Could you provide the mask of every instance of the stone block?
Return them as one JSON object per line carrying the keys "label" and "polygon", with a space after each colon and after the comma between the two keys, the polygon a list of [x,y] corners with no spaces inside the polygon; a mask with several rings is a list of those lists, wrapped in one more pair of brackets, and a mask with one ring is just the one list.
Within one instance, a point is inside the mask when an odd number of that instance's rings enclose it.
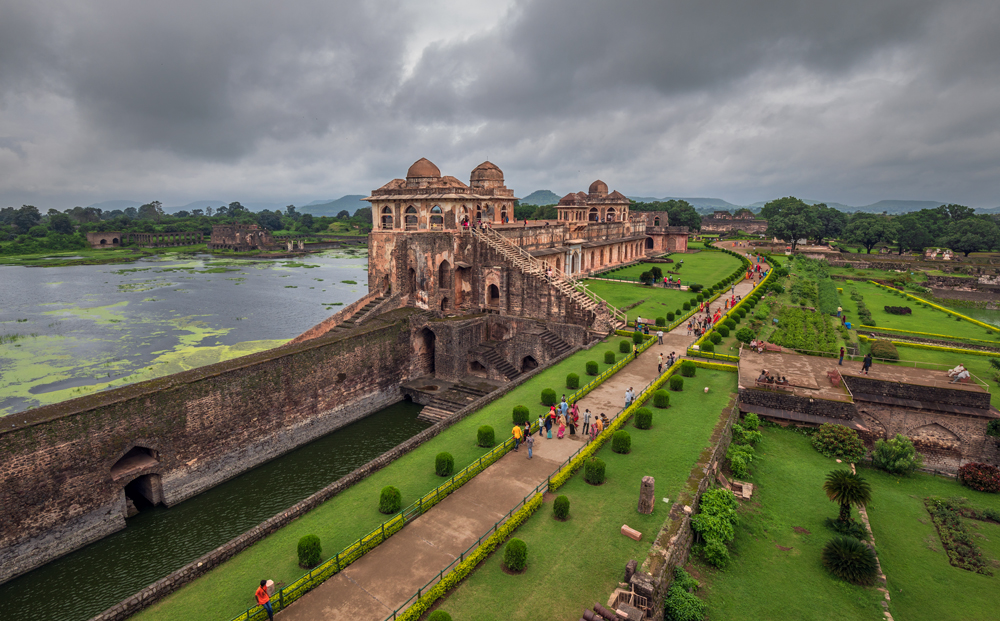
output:
{"label": "stone block", "polygon": [[640,494],[638,505],[638,512],[641,514],[652,514],[655,502],[655,481],[653,477],[648,476],[644,476],[641,481]]}
{"label": "stone block", "polygon": [[622,534],[636,541],[640,541],[642,536],[640,532],[624,524],[621,528],[621,534]]}

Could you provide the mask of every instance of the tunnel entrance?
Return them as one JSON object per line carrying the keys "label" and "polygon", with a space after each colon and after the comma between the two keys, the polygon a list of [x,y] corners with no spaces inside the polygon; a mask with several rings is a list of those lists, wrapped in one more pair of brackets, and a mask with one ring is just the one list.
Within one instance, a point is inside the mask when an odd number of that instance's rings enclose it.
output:
{"label": "tunnel entrance", "polygon": [[141,446],[135,446],[119,459],[111,468],[112,479],[116,481],[127,481],[122,491],[126,517],[130,517],[142,510],[163,503],[162,482],[159,474],[149,471],[160,467],[159,456],[157,451]]}
{"label": "tunnel entrance", "polygon": [[159,474],[151,474],[138,477],[127,484],[123,490],[126,498],[126,505],[133,504],[128,509],[128,517],[146,509],[151,508],[159,504],[163,504],[161,480]]}

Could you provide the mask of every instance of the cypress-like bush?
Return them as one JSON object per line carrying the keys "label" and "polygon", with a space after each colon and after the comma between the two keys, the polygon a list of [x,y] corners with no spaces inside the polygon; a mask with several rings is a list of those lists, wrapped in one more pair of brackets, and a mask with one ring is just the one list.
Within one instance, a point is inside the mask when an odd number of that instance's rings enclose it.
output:
{"label": "cypress-like bush", "polygon": [[716,328],[716,332],[720,335],[720,342],[722,337],[728,337],[730,333],[730,329],[724,325]]}
{"label": "cypress-like bush", "polygon": [[438,476],[445,477],[451,476],[454,472],[454,458],[449,452],[441,452],[436,456],[435,463],[435,471]]}
{"label": "cypress-like bush", "polygon": [[585,471],[584,475],[587,482],[593,485],[600,485],[605,481],[606,477],[605,475],[606,465],[601,459],[595,457],[588,460],[585,464]]}
{"label": "cypress-like bush", "polygon": [[503,559],[504,565],[509,571],[516,572],[520,572],[525,569],[527,560],[527,546],[523,540],[516,538],[512,538],[507,544],[504,551]]}
{"label": "cypress-like bush", "polygon": [[632,337],[633,343],[637,345],[641,344],[644,338],[644,336],[641,332],[637,331],[633,333]]}
{"label": "cypress-like bush", "polygon": [[666,318],[664,317],[657,317],[655,320],[655,325],[659,327],[663,327],[666,326]]}
{"label": "cypress-like bush", "polygon": [[620,353],[627,353],[631,352],[632,347],[630,342],[626,340],[621,340],[619,344],[619,349]]}
{"label": "cypress-like bush", "polygon": [[495,444],[495,437],[493,427],[486,425],[482,425],[477,432],[477,445],[486,448],[493,447]]}
{"label": "cypress-like bush", "polygon": [[553,514],[555,518],[563,521],[568,518],[570,507],[570,502],[567,496],[561,495],[555,499],[553,506]]}
{"label": "cypress-like bush", "polygon": [[654,392],[653,399],[654,406],[658,408],[665,408],[669,407],[670,400],[668,391],[663,389],[659,389]]}
{"label": "cypress-like bush", "polygon": [[670,390],[675,391],[682,391],[684,382],[683,377],[679,377],[675,375],[670,377],[669,384]]}
{"label": "cypress-like bush", "polygon": [[[715,348],[713,343],[711,342],[705,342],[701,347],[701,351],[710,353],[713,352]],[[717,336],[714,332],[712,336]]]}
{"label": "cypress-like bush", "polygon": [[700,303],[700,302],[704,301],[705,297],[703,293],[697,293],[696,297],[695,295],[695,300]]}
{"label": "cypress-like bush", "polygon": [[386,486],[381,490],[379,506],[379,511],[384,514],[393,514],[399,512],[402,506],[401,492],[393,486]]}
{"label": "cypress-like bush", "polygon": [[594,376],[598,375],[599,366],[597,361],[587,361],[586,364],[586,373],[589,375]]}
{"label": "cypress-like bush", "polygon": [[724,320],[722,324],[731,330],[735,329],[736,325],[736,322],[731,318]]}
{"label": "cypress-like bush", "polygon": [[297,550],[299,567],[306,569],[310,569],[319,565],[322,560],[322,552],[320,540],[316,535],[306,535],[299,540]]}
{"label": "cypress-like bush", "polygon": [[530,415],[530,411],[526,406],[518,405],[513,408],[512,415],[512,420],[513,424],[522,425],[529,421]]}
{"label": "cypress-like bush", "polygon": [[666,318],[668,323],[673,322],[676,316],[674,312],[668,312]]}
{"label": "cypress-like bush", "polygon": [[680,369],[680,374],[685,377],[694,377],[696,373],[696,366],[693,361],[689,360],[685,360],[681,362]]}
{"label": "cypress-like bush", "polygon": [[837,536],[826,544],[821,555],[823,565],[834,575],[848,582],[860,585],[873,585],[878,575],[877,562],[873,551],[867,545],[852,537],[846,536]]}
{"label": "cypress-like bush", "polygon": [[574,390],[579,387],[579,375],[575,373],[569,373],[566,378],[566,388]]}
{"label": "cypress-like bush", "polygon": [[605,364],[614,364],[616,360],[616,354],[611,350],[605,352],[604,356],[604,360]]}
{"label": "cypress-like bush", "polygon": [[444,611],[440,610],[436,610],[427,617],[427,621],[453,621],[451,615]]}
{"label": "cypress-like bush", "polygon": [[623,430],[617,430],[612,436],[612,450],[617,453],[622,454],[626,454],[630,452],[631,448],[631,438],[627,431]]}
{"label": "cypress-like bush", "polygon": [[650,429],[652,421],[652,413],[648,408],[642,407],[637,410],[635,414],[635,427],[639,429]]}
{"label": "cypress-like bush", "polygon": [[557,404],[557,398],[556,393],[552,388],[547,388],[542,390],[541,395],[541,401],[543,405],[550,406]]}

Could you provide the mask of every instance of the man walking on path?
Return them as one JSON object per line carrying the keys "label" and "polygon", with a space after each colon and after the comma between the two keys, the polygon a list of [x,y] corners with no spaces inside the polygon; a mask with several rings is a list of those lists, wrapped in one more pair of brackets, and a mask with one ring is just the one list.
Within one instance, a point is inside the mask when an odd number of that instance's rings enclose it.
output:
{"label": "man walking on path", "polygon": [[568,405],[565,394],[564,393],[560,406],[560,413],[563,417],[567,416],[569,406]]}
{"label": "man walking on path", "polygon": [[543,435],[544,431],[544,421],[545,417],[543,415],[539,415],[538,421],[538,432],[540,437]]}
{"label": "man walking on path", "polygon": [[658,344],[661,345],[663,344],[663,333],[662,329],[661,329],[657,331],[656,335],[658,340]]}
{"label": "man walking on path", "polygon": [[532,459],[532,452],[534,441],[533,436],[529,435],[525,439],[525,443],[527,447],[528,455],[528,459]]}
{"label": "man walking on path", "polygon": [[658,356],[658,374],[662,374],[663,370],[663,366],[664,360],[663,355],[661,352]]}
{"label": "man walking on path", "polygon": [[519,449],[520,442],[523,432],[523,430],[519,424],[515,424],[512,430],[512,434],[514,438],[514,450],[516,453]]}
{"label": "man walking on path", "polygon": [[863,368],[862,370],[865,375],[869,375],[869,370],[872,364],[872,357],[871,353],[867,353],[863,360]]}
{"label": "man walking on path", "polygon": [[266,587],[267,581],[261,579],[259,588],[256,591],[255,596],[258,604],[264,608],[270,621],[273,621],[273,611],[268,592]]}
{"label": "man walking on path", "polygon": [[584,423],[583,426],[583,434],[585,435],[589,432],[590,426],[591,414],[589,409],[586,409],[583,418]]}
{"label": "man walking on path", "polygon": [[840,348],[839,365],[842,366],[844,357],[845,355],[845,349],[846,348],[842,347]]}

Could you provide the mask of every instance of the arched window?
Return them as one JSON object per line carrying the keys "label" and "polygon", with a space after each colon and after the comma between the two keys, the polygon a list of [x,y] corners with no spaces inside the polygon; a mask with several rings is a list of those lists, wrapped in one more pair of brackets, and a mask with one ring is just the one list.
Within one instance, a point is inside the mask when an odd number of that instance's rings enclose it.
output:
{"label": "arched window", "polygon": [[416,230],[418,221],[417,216],[417,210],[412,206],[408,206],[405,211],[405,226],[406,230]]}
{"label": "arched window", "polygon": [[606,220],[607,222],[611,222],[615,221],[616,212],[615,212],[614,208],[608,208],[606,215]]}
{"label": "arched window", "polygon": [[440,206],[436,205],[430,209],[431,214],[430,221],[432,231],[433,230],[439,230],[443,229],[443,219],[442,210]]}
{"label": "arched window", "polygon": [[657,227],[660,226],[660,218],[655,216],[653,225]]}
{"label": "arched window", "polygon": [[381,229],[393,229],[393,220],[392,211],[390,207],[387,206],[382,208],[381,215]]}
{"label": "arched window", "polygon": [[507,209],[505,204],[501,209],[501,213],[500,215],[501,219],[501,223],[507,223],[508,221],[508,214]]}
{"label": "arched window", "polygon": [[598,212],[597,208],[590,208],[588,216],[588,221],[595,222],[599,220]]}

